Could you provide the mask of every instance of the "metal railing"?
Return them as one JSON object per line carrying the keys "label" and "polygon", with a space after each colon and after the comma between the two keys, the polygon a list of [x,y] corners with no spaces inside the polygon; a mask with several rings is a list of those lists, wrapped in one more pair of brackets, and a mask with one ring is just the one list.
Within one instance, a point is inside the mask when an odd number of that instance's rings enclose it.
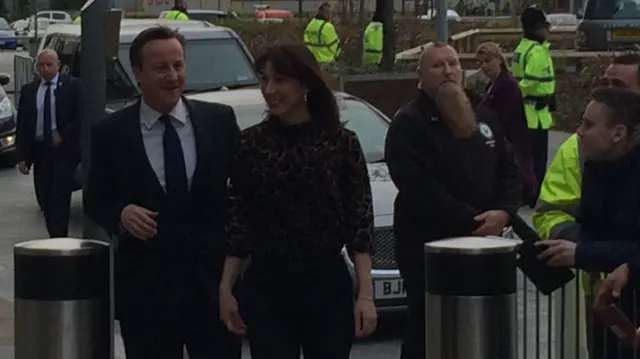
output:
{"label": "metal railing", "polygon": [[[640,358],[640,350],[626,346],[617,336],[614,331],[593,314],[593,302],[595,292],[585,290],[587,274],[579,271],[575,279],[548,296],[541,294],[518,268],[517,314],[517,326],[518,358],[525,359],[625,359]],[[638,306],[640,297],[631,289],[627,287],[622,296],[624,303],[618,301],[618,305],[637,329],[638,326]],[[597,282],[591,279],[588,288],[597,288]]]}
{"label": "metal railing", "polygon": [[[517,269],[517,299],[516,310],[518,358],[525,359],[601,359],[599,358],[589,358],[586,337],[586,324],[587,314],[585,302],[585,292],[582,286],[580,273],[563,287],[557,290],[549,296],[542,294],[520,269]],[[502,234],[506,238],[517,238],[512,229],[511,229]]]}
{"label": "metal railing", "polygon": [[[640,359],[640,336],[638,326],[640,319],[640,298],[630,282],[614,304],[628,320],[619,319],[612,325],[612,318],[616,317],[615,308],[593,309],[596,292],[605,275],[598,273],[586,273],[582,271],[574,271],[575,277],[549,295],[542,294],[516,265],[516,261],[505,261],[504,257],[496,257],[494,244],[483,249],[478,243],[470,247],[463,240],[458,248],[454,238],[435,242],[443,244],[425,246],[425,261],[433,263],[426,268],[427,328],[437,332],[427,334],[428,359],[462,358],[507,359]],[[559,277],[546,283],[535,281],[543,287],[549,287],[550,283],[562,281],[563,271],[553,273]],[[524,260],[522,264],[528,274],[539,276]],[[518,240],[513,231],[509,229],[501,237]],[[446,256],[437,257],[446,252],[441,248],[455,249]],[[515,276],[503,275],[505,270],[516,271]],[[513,300],[511,305],[505,298],[510,296]],[[446,269],[455,266],[458,270]],[[460,270],[461,265],[468,269]]]}
{"label": "metal railing", "polygon": [[16,107],[19,102],[20,90],[22,86],[32,81],[33,81],[35,73],[35,67],[34,59],[29,56],[25,56],[16,54],[14,57],[14,72],[13,76],[14,98],[14,103]]}
{"label": "metal railing", "polygon": [[517,318],[518,326],[518,346],[519,358],[526,359],[588,359],[586,343],[584,292],[580,286],[579,279],[575,279],[564,287],[548,296],[541,294],[519,269],[518,272]]}

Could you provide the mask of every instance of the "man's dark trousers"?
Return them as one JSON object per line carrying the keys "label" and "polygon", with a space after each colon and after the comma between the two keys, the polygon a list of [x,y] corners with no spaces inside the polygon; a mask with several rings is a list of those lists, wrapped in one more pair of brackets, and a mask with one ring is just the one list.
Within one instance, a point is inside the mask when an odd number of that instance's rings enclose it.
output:
{"label": "man's dark trousers", "polygon": [[71,198],[74,184],[74,174],[78,164],[77,153],[74,153],[74,149],[62,144],[58,147],[53,147],[42,142],[37,142],[34,146],[34,160],[33,167],[34,185],[41,202],[47,229],[50,237],[68,237]]}
{"label": "man's dark trousers", "polygon": [[426,342],[425,317],[426,313],[425,304],[424,264],[419,255],[418,258],[406,259],[399,259],[398,264],[404,283],[404,287],[407,293],[407,312],[408,312],[405,336],[401,351],[401,359],[424,359],[426,355]]}
{"label": "man's dark trousers", "polygon": [[[146,293],[139,293],[149,287],[144,286],[135,294],[136,290],[128,292],[133,294],[124,308],[120,305],[118,316],[127,359],[182,359],[185,347],[191,359],[237,359],[241,357],[241,339],[229,332],[219,318],[217,301],[212,300],[208,294],[196,290],[188,284],[190,279],[184,278],[183,286],[172,285],[163,290]],[[148,293],[158,293],[153,296]]]}

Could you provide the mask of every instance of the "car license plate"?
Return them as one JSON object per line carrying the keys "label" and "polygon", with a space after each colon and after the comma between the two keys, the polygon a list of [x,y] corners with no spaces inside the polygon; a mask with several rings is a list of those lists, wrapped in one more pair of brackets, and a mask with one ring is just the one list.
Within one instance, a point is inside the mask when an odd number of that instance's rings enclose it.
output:
{"label": "car license plate", "polygon": [[616,38],[626,39],[631,38],[640,38],[640,29],[617,29],[613,30],[613,37]]}
{"label": "car license plate", "polygon": [[385,299],[397,299],[406,297],[406,292],[403,283],[403,279],[381,279],[374,281],[374,295],[376,300]]}

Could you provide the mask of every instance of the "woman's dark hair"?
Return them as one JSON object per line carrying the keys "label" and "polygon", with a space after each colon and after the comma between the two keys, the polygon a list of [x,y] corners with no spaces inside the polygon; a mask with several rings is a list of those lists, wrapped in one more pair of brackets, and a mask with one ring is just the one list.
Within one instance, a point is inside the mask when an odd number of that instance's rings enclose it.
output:
{"label": "woman's dark hair", "polygon": [[[306,102],[312,121],[323,130],[332,131],[339,129],[341,125],[339,109],[333,92],[325,81],[319,65],[313,54],[303,44],[283,43],[270,46],[265,53],[257,58],[254,65],[258,73],[263,74],[267,63],[271,63],[274,70],[280,76],[297,79],[307,89]],[[277,120],[272,116],[268,116],[266,121]]]}

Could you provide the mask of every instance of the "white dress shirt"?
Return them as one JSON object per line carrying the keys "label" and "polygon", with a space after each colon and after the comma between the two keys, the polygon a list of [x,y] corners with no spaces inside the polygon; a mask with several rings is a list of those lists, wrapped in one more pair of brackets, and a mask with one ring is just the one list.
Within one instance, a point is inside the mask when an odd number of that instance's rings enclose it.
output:
{"label": "white dress shirt", "polygon": [[[36,105],[37,109],[36,134],[36,140],[43,140],[44,130],[44,119],[45,97],[47,88],[46,81],[43,79],[40,84],[37,91]],[[57,128],[56,119],[56,91],[58,86],[59,74],[56,74],[54,78],[51,81],[50,91],[51,91],[50,97],[51,103],[51,128],[53,134]]]}
{"label": "white dress shirt", "polygon": [[[151,108],[142,99],[140,109],[140,122],[142,137],[148,160],[162,187],[166,190],[164,158],[163,138],[165,126],[159,119],[163,114]],[[166,115],[172,116],[172,123],[175,127],[180,138],[185,159],[188,183],[190,187],[197,161],[196,145],[194,131],[189,115],[188,109],[181,99],[171,112]]]}

